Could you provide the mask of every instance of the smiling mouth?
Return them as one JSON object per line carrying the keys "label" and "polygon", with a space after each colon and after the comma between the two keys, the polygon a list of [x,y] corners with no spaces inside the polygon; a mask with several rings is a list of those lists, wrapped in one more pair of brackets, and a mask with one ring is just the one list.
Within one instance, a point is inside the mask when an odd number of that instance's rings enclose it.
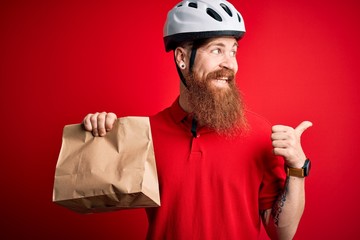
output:
{"label": "smiling mouth", "polygon": [[229,86],[229,82],[231,81],[230,79],[226,77],[221,77],[223,78],[219,78],[212,80],[213,85],[217,86],[215,87],[222,87],[220,88],[227,87]]}
{"label": "smiling mouth", "polygon": [[226,82],[226,83],[230,81],[231,80],[227,77],[223,77],[221,78],[217,78],[216,81],[222,82]]}
{"label": "smiling mouth", "polygon": [[235,74],[234,71],[227,69],[220,69],[222,70],[215,71],[208,74],[207,79],[210,80],[211,84],[212,85],[218,88],[230,88],[230,85],[235,78]]}

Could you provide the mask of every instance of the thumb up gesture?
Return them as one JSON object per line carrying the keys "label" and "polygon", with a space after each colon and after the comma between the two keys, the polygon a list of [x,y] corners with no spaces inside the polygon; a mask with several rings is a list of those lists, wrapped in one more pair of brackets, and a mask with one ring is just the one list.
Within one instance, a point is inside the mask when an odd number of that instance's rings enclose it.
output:
{"label": "thumb up gesture", "polygon": [[291,127],[282,125],[276,125],[272,127],[272,133],[271,137],[272,141],[273,149],[275,155],[284,157],[285,163],[288,167],[297,168],[302,168],[306,159],[306,156],[302,148],[301,143],[301,136],[308,128],[312,126],[312,123],[308,121],[305,121],[298,125],[295,129]]}

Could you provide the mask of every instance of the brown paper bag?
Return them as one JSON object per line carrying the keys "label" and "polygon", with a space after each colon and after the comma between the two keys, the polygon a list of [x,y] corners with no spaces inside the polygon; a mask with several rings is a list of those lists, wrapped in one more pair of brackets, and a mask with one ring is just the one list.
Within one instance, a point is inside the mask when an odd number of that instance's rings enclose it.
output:
{"label": "brown paper bag", "polygon": [[149,117],[126,117],[117,119],[112,130],[104,137],[95,137],[89,132],[83,130],[81,124],[68,125],[64,127],[62,145],[56,167],[53,194],[53,201],[71,210],[81,213],[90,213],[111,211],[123,209],[160,206],[159,190]]}

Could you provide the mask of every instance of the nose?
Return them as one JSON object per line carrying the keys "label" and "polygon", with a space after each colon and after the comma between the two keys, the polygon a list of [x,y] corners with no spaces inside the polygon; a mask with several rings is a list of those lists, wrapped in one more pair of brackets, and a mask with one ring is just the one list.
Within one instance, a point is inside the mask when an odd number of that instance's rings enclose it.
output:
{"label": "nose", "polygon": [[235,56],[225,55],[224,56],[220,64],[220,67],[232,70],[236,72],[237,70],[237,61]]}

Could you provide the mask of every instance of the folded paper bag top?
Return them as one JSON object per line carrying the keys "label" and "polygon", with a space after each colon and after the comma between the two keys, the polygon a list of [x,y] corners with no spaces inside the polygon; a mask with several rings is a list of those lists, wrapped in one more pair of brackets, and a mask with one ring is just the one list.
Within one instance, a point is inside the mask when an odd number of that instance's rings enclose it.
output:
{"label": "folded paper bag top", "polygon": [[114,211],[124,209],[160,206],[160,200],[159,189],[150,123],[148,117],[126,117],[117,119],[112,130],[107,133],[105,137],[94,137],[92,133],[84,130],[81,124],[68,125],[64,126],[62,144],[55,172],[53,195],[54,202],[71,210],[81,213],[90,213]]}

